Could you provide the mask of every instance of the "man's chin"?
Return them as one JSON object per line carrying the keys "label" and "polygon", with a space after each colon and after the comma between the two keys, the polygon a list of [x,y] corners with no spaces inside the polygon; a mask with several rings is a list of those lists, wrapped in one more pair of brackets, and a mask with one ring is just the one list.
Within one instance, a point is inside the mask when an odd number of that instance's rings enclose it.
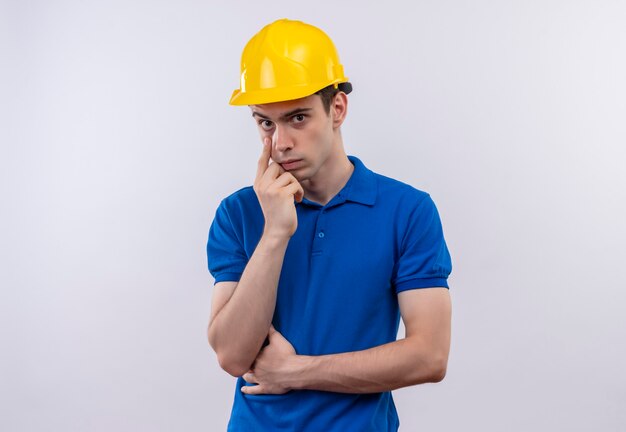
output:
{"label": "man's chin", "polygon": [[297,179],[299,179],[305,176],[306,170],[306,166],[303,166],[301,167],[289,170],[286,171],[290,173]]}
{"label": "man's chin", "polygon": [[294,171],[290,171],[290,172],[298,182],[301,182],[306,179],[306,177],[300,170],[296,170]]}

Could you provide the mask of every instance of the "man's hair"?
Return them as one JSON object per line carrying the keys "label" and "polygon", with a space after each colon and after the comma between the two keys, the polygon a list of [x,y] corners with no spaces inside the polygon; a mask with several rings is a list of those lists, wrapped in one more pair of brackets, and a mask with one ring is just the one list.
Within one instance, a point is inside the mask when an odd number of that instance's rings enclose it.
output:
{"label": "man's hair", "polygon": [[340,91],[344,91],[345,93],[349,93],[352,89],[351,83],[340,83],[336,89],[332,84],[314,93],[320,96],[322,101],[323,106],[327,115],[330,113],[330,106],[335,95]]}

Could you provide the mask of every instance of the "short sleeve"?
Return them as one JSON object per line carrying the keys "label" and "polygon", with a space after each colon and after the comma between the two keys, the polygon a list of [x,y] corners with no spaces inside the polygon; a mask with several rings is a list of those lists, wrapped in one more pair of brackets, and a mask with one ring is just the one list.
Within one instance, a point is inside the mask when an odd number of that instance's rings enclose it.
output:
{"label": "short sleeve", "polygon": [[427,194],[410,212],[405,231],[402,238],[398,260],[394,268],[392,283],[397,293],[409,289],[433,287],[448,287],[447,279],[452,269],[451,257],[444,238],[441,221],[436,206],[429,194]]}
{"label": "short sleeve", "polygon": [[215,283],[223,281],[239,281],[248,261],[247,255],[240,240],[241,235],[238,236],[233,226],[231,219],[224,201],[222,201],[216,211],[214,219],[209,230],[207,245],[207,256],[208,268],[211,274],[215,279]]}

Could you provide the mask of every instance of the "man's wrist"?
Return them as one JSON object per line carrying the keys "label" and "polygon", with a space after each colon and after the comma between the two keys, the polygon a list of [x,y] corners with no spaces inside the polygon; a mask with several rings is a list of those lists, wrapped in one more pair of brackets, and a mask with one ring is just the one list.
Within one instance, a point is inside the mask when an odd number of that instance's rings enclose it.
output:
{"label": "man's wrist", "polygon": [[307,388],[308,378],[313,367],[315,358],[314,356],[301,355],[297,355],[294,359],[289,377],[288,387],[293,390],[301,390]]}
{"label": "man's wrist", "polygon": [[287,236],[275,235],[264,232],[260,238],[258,247],[264,248],[268,249],[273,252],[277,249],[281,249],[286,248],[291,238]]}

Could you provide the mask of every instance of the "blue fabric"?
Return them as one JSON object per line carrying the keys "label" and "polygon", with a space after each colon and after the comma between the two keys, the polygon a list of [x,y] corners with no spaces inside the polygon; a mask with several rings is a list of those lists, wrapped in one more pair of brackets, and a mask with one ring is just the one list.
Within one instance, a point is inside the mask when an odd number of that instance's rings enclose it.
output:
{"label": "blue fabric", "polygon": [[[397,293],[404,290],[431,287],[448,287],[447,279],[452,269],[451,258],[444,238],[439,214],[429,194],[404,183],[370,171],[356,156],[347,156],[355,168],[345,187],[325,207],[306,199],[296,204],[298,227],[288,244],[279,281],[273,325],[294,347],[299,355],[321,355],[363,350],[396,340],[400,318]],[[354,394],[309,390],[294,390],[282,395],[247,395],[238,390],[245,385],[253,385],[238,377],[228,431],[398,431],[399,421],[391,392]],[[264,222],[262,210],[251,185],[235,192],[221,201],[209,231],[207,246],[208,267],[215,281],[238,281],[262,234]]]}

